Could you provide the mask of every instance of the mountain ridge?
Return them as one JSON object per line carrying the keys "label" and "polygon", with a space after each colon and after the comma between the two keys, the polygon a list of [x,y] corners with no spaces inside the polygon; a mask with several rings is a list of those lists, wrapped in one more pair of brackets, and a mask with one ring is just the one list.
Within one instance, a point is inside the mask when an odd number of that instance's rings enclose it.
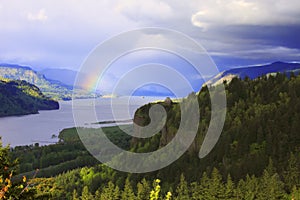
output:
{"label": "mountain ridge", "polygon": [[50,68],[46,68],[46,69],[39,70],[38,72],[42,74],[48,79],[58,81],[68,86],[72,86],[73,87],[78,72],[73,70],[67,69]]}
{"label": "mountain ridge", "polygon": [[211,86],[217,85],[224,82],[224,81],[229,82],[235,77],[242,78],[240,79],[244,79],[247,77],[251,79],[253,79],[266,75],[270,75],[274,73],[299,73],[300,71],[300,63],[292,62],[285,62],[277,61],[269,64],[257,65],[255,65],[242,67],[232,68],[221,72],[205,83],[202,85],[213,85]]}
{"label": "mountain ridge", "polygon": [[0,102],[1,106],[0,111],[0,117],[18,115],[37,114],[39,110],[50,110],[59,109],[59,105],[58,102],[51,99],[43,94],[38,87],[25,81],[17,80],[12,80],[0,78]]}
{"label": "mountain ridge", "polygon": [[15,80],[23,80],[35,85],[40,88],[43,93],[47,96],[51,97],[58,100],[70,100],[74,97],[75,98],[94,98],[94,94],[92,94],[82,89],[78,88],[74,89],[73,86],[68,85],[61,82],[57,80],[52,80],[45,77],[45,75],[39,72],[32,69],[31,67],[14,64],[8,64],[2,63],[0,66],[0,77]]}

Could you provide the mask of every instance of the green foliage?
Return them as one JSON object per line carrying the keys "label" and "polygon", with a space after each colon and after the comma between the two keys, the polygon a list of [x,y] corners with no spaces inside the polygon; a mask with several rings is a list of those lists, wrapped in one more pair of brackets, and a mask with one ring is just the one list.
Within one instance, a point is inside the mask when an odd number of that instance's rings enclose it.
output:
{"label": "green foliage", "polygon": [[[0,78],[6,79],[21,80],[22,80],[35,85],[47,96],[57,100],[60,99],[65,100],[69,100],[73,98],[71,97],[80,98],[94,98],[95,94],[92,93],[79,88],[74,88],[74,91],[72,86],[68,86],[61,83],[57,81],[52,81],[45,78],[44,75],[40,74],[29,68],[23,67],[12,67],[0,66]],[[32,95],[36,94],[36,93],[32,91]]]}
{"label": "green foliage", "polygon": [[17,165],[17,161],[16,160],[12,161],[9,155],[9,146],[5,147],[2,146],[1,137],[0,140],[0,199],[35,199],[33,198],[34,196],[35,190],[31,189],[27,183],[27,181],[26,177],[23,177],[22,180],[13,180],[13,175],[14,177]]}
{"label": "green foliage", "polygon": [[300,176],[299,165],[299,161],[298,161],[296,156],[292,153],[291,153],[289,158],[286,170],[284,173],[284,180],[286,184],[287,189],[291,192],[291,191],[295,189],[295,187],[300,187]]}
{"label": "green foliage", "polygon": [[145,178],[143,178],[141,182],[137,183],[137,200],[147,200],[150,193],[150,188],[149,184]]}
{"label": "green foliage", "polygon": [[131,185],[129,178],[127,178],[125,182],[124,190],[123,191],[121,195],[121,199],[135,200],[134,199],[136,198]]}
{"label": "green foliage", "polygon": [[[188,184],[183,175],[182,175],[178,184],[176,187],[176,192],[164,191],[160,185],[160,179],[154,179],[152,190],[150,190],[147,179],[142,179],[143,187],[141,190],[141,183],[138,183],[134,188],[128,177],[127,179],[122,181],[113,181],[120,183],[124,187],[121,190],[111,181],[105,184],[97,184],[98,188],[96,192],[92,193],[89,186],[85,185],[82,178],[78,177],[79,180],[73,181],[71,185],[75,185],[77,187],[67,196],[67,190],[63,189],[64,185],[59,183],[59,177],[57,177],[54,186],[49,190],[56,191],[55,194],[49,197],[60,199],[99,199],[103,200],[132,199],[158,200],[167,199],[182,199],[204,200],[217,199],[224,200],[243,199],[247,200],[256,199],[285,199],[289,196],[295,199],[299,198],[299,189],[295,186],[290,194],[284,190],[284,185],[277,173],[271,174],[270,171],[271,167],[267,167],[261,177],[250,176],[248,175],[235,184],[230,175],[227,176],[227,181],[220,176],[220,172],[215,168],[208,176],[205,172],[199,180]],[[70,173],[74,174],[75,170],[63,175],[64,176],[70,176]],[[36,187],[39,188],[38,182],[45,182],[42,180],[38,180]],[[80,174],[81,169],[76,172]],[[44,196],[47,191],[44,189]],[[39,189],[38,193],[42,191]],[[82,195],[77,196],[78,193]]]}
{"label": "green foliage", "polygon": [[97,189],[96,195],[96,199],[107,200],[118,200],[120,195],[120,192],[118,186],[116,186],[110,181],[107,185],[107,186],[103,188],[102,192],[101,192],[98,190]]}
{"label": "green foliage", "polygon": [[72,200],[79,200],[78,195],[76,190],[74,190],[73,193]]}
{"label": "green foliage", "polygon": [[183,174],[181,174],[180,179],[180,181],[176,189],[176,191],[177,197],[174,199],[179,200],[189,200],[189,196],[188,185]]}
{"label": "green foliage", "polygon": [[[276,163],[277,172],[282,178],[284,175],[284,171],[291,153],[299,156],[300,140],[299,130],[300,110],[300,93],[298,92],[300,87],[300,76],[294,76],[289,79],[283,74],[278,74],[273,76],[263,77],[253,80],[248,79],[242,80],[235,78],[226,86],[227,100],[227,112],[225,124],[220,138],[217,144],[210,154],[201,161],[194,158],[199,151],[209,125],[210,119],[210,99],[209,92],[207,87],[203,87],[197,95],[199,102],[200,115],[198,132],[195,140],[186,154],[165,170],[160,170],[157,174],[163,174],[162,180],[176,181],[171,179],[173,171],[173,166],[180,166],[179,173],[184,173],[187,179],[191,181],[196,180],[188,175],[191,170],[199,175],[205,170],[211,171],[215,167],[219,168],[224,178],[230,173],[234,181],[238,180],[248,174],[261,176],[270,158]],[[173,103],[169,106],[164,105],[167,112],[168,117],[166,125],[155,137],[144,139],[140,139],[134,138],[132,142],[132,150],[138,152],[146,152],[153,151],[166,145],[172,140],[177,131],[180,120],[180,108],[177,103]],[[151,104],[148,104],[137,110],[135,117],[138,124],[145,125],[150,122],[148,114]],[[294,165],[299,169],[299,159]],[[189,97],[183,100],[189,102]],[[218,88],[210,88],[214,91]],[[292,183],[288,188],[292,189]],[[156,136],[161,137],[156,140]]]}
{"label": "green foliage", "polygon": [[45,110],[58,109],[60,105],[55,101],[45,97],[37,87],[28,83],[24,81],[14,81],[6,79],[0,79],[0,102],[1,106],[0,111],[0,117],[14,115],[18,115],[31,114],[38,113],[38,110]]}
{"label": "green foliage", "polygon": [[227,181],[225,185],[225,188],[224,199],[231,200],[235,199],[236,189],[235,191],[235,186],[234,182],[233,182],[231,177],[230,174],[227,177]]}
{"label": "green foliage", "polygon": [[[82,143],[79,137],[75,128],[68,128],[61,131],[58,137],[60,141],[56,144],[45,146],[34,145],[26,146],[19,146],[12,149],[11,154],[13,158],[18,158],[20,161],[20,165],[19,172],[23,175],[29,175],[33,173],[37,169],[39,169],[38,177],[51,177],[75,168],[87,166],[93,166],[99,162],[92,156],[90,154]],[[105,133],[108,138],[114,143],[120,147],[124,149],[129,149],[130,141],[132,137],[122,132],[120,128],[114,127],[106,127],[102,129]],[[83,134],[97,133],[97,129],[82,129]],[[125,125],[121,128],[127,129],[131,129],[131,126]],[[95,175],[94,179],[97,180],[97,175]]]}
{"label": "green foliage", "polygon": [[[66,170],[55,178],[56,187],[64,191],[64,193],[57,192],[60,199],[72,199],[74,189],[79,195],[88,194],[90,198],[101,199],[121,199],[125,198],[134,199],[201,199],[205,200],[216,199],[295,199],[299,198],[300,144],[299,126],[300,114],[300,76],[294,76],[288,79],[281,73],[275,76],[262,77],[252,81],[248,79],[242,80],[236,78],[226,85],[227,101],[227,115],[222,134],[217,144],[207,157],[199,160],[198,153],[210,121],[210,102],[208,88],[204,87],[197,95],[200,110],[199,129],[195,140],[187,152],[171,165],[163,169],[144,174],[129,174],[110,169],[103,164],[99,164],[88,167],[76,169],[70,171]],[[137,152],[149,152],[168,144],[173,138],[180,123],[180,107],[178,103],[165,104],[160,102],[167,109],[167,124],[161,131],[152,138],[142,139],[135,138],[126,140],[124,146],[129,150]],[[34,161],[37,155],[50,155],[59,159],[61,156],[50,153],[59,153],[70,147],[78,142],[78,137],[72,135],[72,128],[60,135],[61,145],[45,147],[45,153],[32,149],[25,153],[29,155],[26,159],[26,164],[24,168],[29,167],[30,162]],[[135,122],[141,125],[146,125],[149,121],[148,113],[151,103],[140,108],[135,115]],[[111,138],[125,137],[118,129],[112,130],[114,135],[120,132],[120,136],[112,136]],[[149,186],[149,182],[155,180],[152,190]],[[78,158],[77,151],[72,149]],[[42,163],[46,160],[53,160],[47,157]],[[179,178],[178,174],[185,174]],[[77,149],[81,150],[80,143]],[[189,102],[188,98],[182,100]],[[31,151],[37,153],[30,155]],[[161,179],[163,184],[159,185]],[[22,154],[20,150],[17,154]]]}
{"label": "green foliage", "polygon": [[82,194],[80,199],[83,200],[90,200],[94,199],[93,196],[89,191],[88,187],[86,185],[83,189]]}

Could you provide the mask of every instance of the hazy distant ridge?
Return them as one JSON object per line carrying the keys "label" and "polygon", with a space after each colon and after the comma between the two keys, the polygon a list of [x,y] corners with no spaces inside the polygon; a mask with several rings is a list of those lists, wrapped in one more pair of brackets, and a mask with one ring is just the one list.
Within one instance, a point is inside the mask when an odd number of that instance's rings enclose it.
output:
{"label": "hazy distant ridge", "polygon": [[[59,99],[68,100],[72,98],[73,92],[73,87],[72,85],[68,85],[57,80],[52,80],[45,77],[42,73],[35,71],[31,68],[26,66],[22,66],[13,64],[0,64],[0,77],[5,78],[16,80],[24,80],[30,83],[35,85],[47,96],[51,97],[55,99]],[[95,96],[81,89],[75,89],[75,98],[90,98]],[[65,76],[66,78],[66,75],[62,75]]]}
{"label": "hazy distant ridge", "polygon": [[298,74],[300,71],[300,63],[291,63],[279,62],[275,62],[273,63],[264,65],[256,66],[250,66],[246,67],[234,68],[224,71],[220,73],[214,77],[209,81],[204,84],[207,85],[215,85],[223,82],[224,81],[230,82],[234,77],[238,77],[242,79],[246,78],[247,77],[251,79],[254,79],[260,77],[264,75],[276,73],[285,73],[288,75],[293,72],[293,73]]}

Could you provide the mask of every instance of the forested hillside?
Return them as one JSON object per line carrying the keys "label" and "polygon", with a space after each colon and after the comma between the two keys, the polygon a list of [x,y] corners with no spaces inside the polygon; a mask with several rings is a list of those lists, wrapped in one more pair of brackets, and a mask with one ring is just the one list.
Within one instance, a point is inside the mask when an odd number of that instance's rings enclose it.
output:
{"label": "forested hillside", "polygon": [[57,99],[62,100],[69,100],[73,97],[78,98],[94,98],[96,94],[93,94],[80,88],[73,88],[73,84],[71,85],[64,84],[59,81],[55,81],[50,79],[47,79],[44,75],[40,73],[35,71],[29,67],[19,66],[20,65],[4,64],[0,64],[0,77],[5,78],[16,80],[24,80],[39,87],[42,92],[47,96],[57,100]]}
{"label": "forested hillside", "polygon": [[24,81],[15,81],[7,79],[0,79],[0,117],[14,115],[34,114],[39,112],[37,110],[50,110],[59,108],[59,103],[47,97],[35,86]]}
{"label": "forested hillside", "polygon": [[[227,98],[227,112],[225,124],[220,138],[217,144],[211,153],[205,158],[201,160],[197,159],[186,167],[184,161],[180,170],[188,174],[191,169],[196,173],[205,170],[211,171],[216,166],[225,176],[230,173],[235,180],[248,174],[261,175],[268,163],[270,158],[276,163],[276,167],[280,173],[284,173],[284,168],[291,153],[299,155],[300,147],[299,121],[300,119],[300,76],[291,75],[290,79],[283,74],[278,74],[275,76],[266,76],[253,80],[248,79],[242,80],[235,78],[226,86]],[[165,126],[156,140],[150,139],[134,139],[133,146],[134,150],[138,152],[148,151],[165,145],[175,136],[180,120],[180,109],[178,104],[174,103],[167,108],[169,117]],[[200,124],[196,139],[190,148],[188,153],[181,158],[189,160],[197,156],[208,127],[210,120],[210,100],[208,88],[204,87],[197,96],[199,100],[200,112]],[[136,112],[139,117],[139,123],[144,125],[149,122],[149,118],[147,114],[150,106],[146,105]],[[165,170],[164,174],[168,173],[171,170]],[[188,98],[183,101],[188,101]]]}
{"label": "forested hillside", "polygon": [[[65,169],[64,173],[54,177],[33,179],[31,183],[37,191],[35,198],[66,199],[178,199],[270,199],[300,199],[300,136],[299,132],[300,108],[300,77],[291,74],[289,78],[283,74],[278,74],[273,76],[266,76],[253,80],[247,78],[243,80],[235,78],[226,86],[227,100],[227,113],[224,128],[217,144],[207,157],[199,160],[198,153],[210,121],[210,101],[208,88],[204,87],[199,93],[195,94],[199,100],[200,116],[200,124],[195,141],[184,155],[168,167],[150,173],[140,174],[130,174],[117,171],[100,164],[96,164],[92,167],[86,167],[70,170]],[[148,152],[162,147],[172,140],[180,122],[180,108],[178,103],[162,103],[167,111],[168,117],[166,125],[160,132],[153,137],[148,139],[129,138],[121,140],[113,140],[117,145],[123,142],[122,147],[137,152]],[[149,121],[148,113],[151,103],[140,108],[135,115],[135,120],[140,124],[146,125]],[[44,153],[36,153],[32,156],[32,149],[20,149],[16,155],[23,151],[24,157],[19,161],[31,163],[25,159],[28,154],[31,159]],[[62,143],[59,151],[57,145],[51,145],[47,154],[54,152],[64,152]],[[76,137],[76,131],[69,132],[69,140]],[[189,96],[183,100],[189,102]],[[37,150],[43,147],[35,147]],[[72,156],[71,151],[68,157]]]}
{"label": "forested hillside", "polygon": [[278,62],[274,62],[274,63],[256,66],[239,67],[226,70],[220,73],[207,82],[205,83],[208,85],[212,85],[216,84],[221,83],[225,80],[229,81],[234,77],[240,78],[243,79],[247,77],[251,79],[254,79],[263,76],[267,76],[272,74],[281,73],[286,73],[287,77],[288,76],[292,73],[297,74],[299,74],[300,70],[300,64],[298,63],[290,63]]}

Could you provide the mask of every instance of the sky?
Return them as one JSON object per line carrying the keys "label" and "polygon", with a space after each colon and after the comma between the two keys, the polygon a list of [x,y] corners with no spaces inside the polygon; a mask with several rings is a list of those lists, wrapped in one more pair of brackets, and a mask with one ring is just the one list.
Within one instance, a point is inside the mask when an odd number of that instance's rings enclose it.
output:
{"label": "sky", "polygon": [[[200,44],[208,53],[216,64],[220,71],[233,67],[281,61],[300,61],[300,0],[191,0],[187,1],[177,0],[151,0],[147,1],[135,0],[90,0],[86,1],[72,0],[28,0],[24,1],[10,0],[0,0],[0,22],[1,26],[0,49],[0,63],[12,63],[31,66],[35,69],[50,68],[63,68],[79,70],[85,60],[95,47],[107,40],[123,32],[146,27],[157,27],[171,29],[185,34]],[[162,61],[166,60],[166,56],[153,53],[153,60]]]}

